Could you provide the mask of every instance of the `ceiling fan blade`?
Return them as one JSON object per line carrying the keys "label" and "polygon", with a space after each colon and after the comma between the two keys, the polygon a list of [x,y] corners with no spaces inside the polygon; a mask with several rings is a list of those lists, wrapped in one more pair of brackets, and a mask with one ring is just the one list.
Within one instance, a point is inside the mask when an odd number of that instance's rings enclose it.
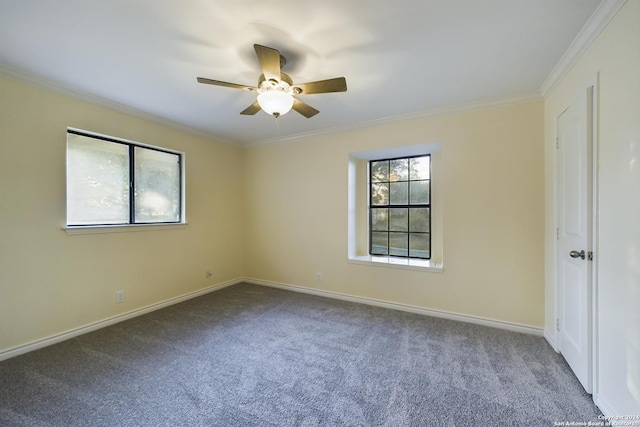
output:
{"label": "ceiling fan blade", "polygon": [[300,84],[293,86],[300,89],[300,94],[304,95],[307,94],[328,93],[333,92],[343,92],[347,91],[346,79],[342,77],[330,79]]}
{"label": "ceiling fan blade", "polygon": [[242,115],[254,115],[259,111],[262,109],[257,101],[255,102],[240,113]]}
{"label": "ceiling fan blade", "polygon": [[253,91],[257,91],[257,88],[238,84],[209,79],[207,78],[197,77],[197,81],[200,83],[213,85],[233,88],[238,89]]}
{"label": "ceiling fan blade", "polygon": [[309,118],[319,113],[319,110],[318,110],[303,102],[295,98],[294,99],[294,105],[293,103],[292,109],[301,114],[307,118]]}
{"label": "ceiling fan blade", "polygon": [[254,48],[265,78],[267,80],[273,79],[279,81],[281,76],[280,54],[278,50],[256,44],[254,44]]}

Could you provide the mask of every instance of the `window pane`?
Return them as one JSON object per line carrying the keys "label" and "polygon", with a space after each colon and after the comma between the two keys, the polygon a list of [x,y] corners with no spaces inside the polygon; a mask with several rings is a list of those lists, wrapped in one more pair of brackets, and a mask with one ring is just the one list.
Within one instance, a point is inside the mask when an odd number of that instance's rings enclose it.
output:
{"label": "window pane", "polygon": [[371,184],[371,202],[373,206],[381,206],[389,204],[389,183],[380,183],[378,184]]}
{"label": "window pane", "polygon": [[410,204],[430,204],[429,181],[410,181]]}
{"label": "window pane", "polygon": [[372,209],[371,214],[371,229],[377,231],[388,231],[388,209],[384,208],[378,208],[376,209]]}
{"label": "window pane", "polygon": [[424,157],[410,158],[410,180],[417,180],[430,179],[430,156],[426,156]]}
{"label": "window pane", "polygon": [[409,169],[409,163],[408,159],[399,159],[390,161],[389,176],[389,181],[393,182],[396,181],[407,181],[409,174],[408,167]]}
{"label": "window pane", "polygon": [[67,225],[120,224],[129,223],[129,192],[128,145],[67,133]]}
{"label": "window pane", "polygon": [[390,183],[390,204],[394,204],[396,205],[401,204],[406,205],[408,202],[408,182],[394,182]]}
{"label": "window pane", "polygon": [[135,146],[135,223],[162,222],[176,222],[180,220],[180,172],[179,155]]}
{"label": "window pane", "polygon": [[389,161],[380,161],[378,162],[371,162],[371,182],[389,182]]}
{"label": "window pane", "polygon": [[426,258],[430,257],[430,234],[419,234],[411,233],[409,236],[410,245],[409,252],[409,256],[413,257]]}
{"label": "window pane", "polygon": [[402,256],[408,256],[408,233],[389,233],[389,255]]}
{"label": "window pane", "polygon": [[430,259],[430,155],[394,159],[382,159],[369,162],[371,175],[369,183],[370,199],[370,254]]}
{"label": "window pane", "polygon": [[388,255],[388,232],[371,232],[371,255]]}
{"label": "window pane", "polygon": [[408,209],[404,208],[390,208],[389,211],[389,231],[408,231]]}
{"label": "window pane", "polygon": [[409,231],[414,232],[430,232],[430,208],[409,208]]}

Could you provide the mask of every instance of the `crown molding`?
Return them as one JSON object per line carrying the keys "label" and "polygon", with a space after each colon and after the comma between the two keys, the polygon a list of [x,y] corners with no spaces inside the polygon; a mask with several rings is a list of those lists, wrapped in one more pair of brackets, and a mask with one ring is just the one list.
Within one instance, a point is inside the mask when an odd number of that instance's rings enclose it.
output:
{"label": "crown molding", "polygon": [[416,120],[471,111],[503,107],[540,101],[544,99],[539,92],[534,92],[519,95],[500,98],[496,98],[469,103],[440,107],[402,115],[385,117],[349,125],[301,133],[293,135],[251,141],[243,144],[244,147],[250,147],[269,144],[300,141],[314,137],[346,132],[385,125],[412,120]]}
{"label": "crown molding", "polygon": [[65,96],[89,103],[144,120],[169,127],[175,130],[223,143],[237,145],[237,142],[229,140],[207,132],[199,130],[157,115],[81,90],[71,86],[51,81],[40,76],[9,67],[5,65],[0,64],[0,76],[24,83]]}
{"label": "crown molding", "polygon": [[287,136],[243,142],[230,140],[171,120],[73,87],[48,80],[40,76],[28,73],[0,64],[0,77],[5,77],[112,110],[198,136],[223,143],[247,147],[266,144],[297,141],[319,136],[351,131],[405,121],[458,113],[473,110],[499,107],[543,100],[563,78],[592,44],[611,20],[628,0],[603,0],[573,41],[541,86],[538,92],[521,95],[437,108],[404,115],[381,118],[344,126],[308,132]]}
{"label": "crown molding", "polygon": [[259,145],[285,142],[298,141],[321,135],[326,135],[379,126],[399,122],[426,118],[463,112],[539,101],[544,98],[537,92],[450,106],[443,107],[401,115],[381,118],[344,126],[318,130],[288,136],[257,140],[248,142],[232,141],[182,124],[163,117],[146,112],[109,99],[86,92],[73,87],[48,80],[40,76],[29,73],[0,64],[0,77],[4,77],[57,93],[151,122],[167,126],[179,131],[185,132],[231,145],[248,147]]}
{"label": "crown molding", "polygon": [[580,31],[542,85],[540,91],[543,97],[547,96],[569,71],[586,51],[600,34],[606,26],[628,0],[603,0],[595,11]]}

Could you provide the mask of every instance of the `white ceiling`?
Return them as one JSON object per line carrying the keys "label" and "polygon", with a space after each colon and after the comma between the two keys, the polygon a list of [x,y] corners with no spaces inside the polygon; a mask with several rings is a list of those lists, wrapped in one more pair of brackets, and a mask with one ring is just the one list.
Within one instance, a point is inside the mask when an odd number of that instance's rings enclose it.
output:
{"label": "white ceiling", "polygon": [[279,119],[280,138],[363,125],[372,121],[402,117],[451,106],[537,94],[544,82],[602,0],[314,0],[55,0],[0,0],[0,67],[124,105],[214,136],[244,144],[276,137],[276,120],[261,111],[256,116],[242,116],[238,113],[256,100],[251,92],[196,83],[196,76],[256,86],[260,70],[253,48],[254,42],[278,49],[288,62],[284,70],[298,83],[343,76],[347,79],[348,92],[300,96],[302,100],[321,111],[309,120],[293,111]]}

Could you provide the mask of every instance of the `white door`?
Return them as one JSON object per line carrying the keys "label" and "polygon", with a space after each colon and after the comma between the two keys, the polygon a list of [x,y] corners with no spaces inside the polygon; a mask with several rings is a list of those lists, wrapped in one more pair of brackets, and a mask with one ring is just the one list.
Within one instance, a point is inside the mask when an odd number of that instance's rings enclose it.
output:
{"label": "white door", "polygon": [[593,89],[590,88],[576,98],[573,102],[558,118],[557,146],[558,150],[558,235],[559,294],[558,317],[559,349],[588,393],[592,393],[592,331],[591,324],[592,302],[591,280],[592,264],[591,258],[592,204],[592,110]]}

